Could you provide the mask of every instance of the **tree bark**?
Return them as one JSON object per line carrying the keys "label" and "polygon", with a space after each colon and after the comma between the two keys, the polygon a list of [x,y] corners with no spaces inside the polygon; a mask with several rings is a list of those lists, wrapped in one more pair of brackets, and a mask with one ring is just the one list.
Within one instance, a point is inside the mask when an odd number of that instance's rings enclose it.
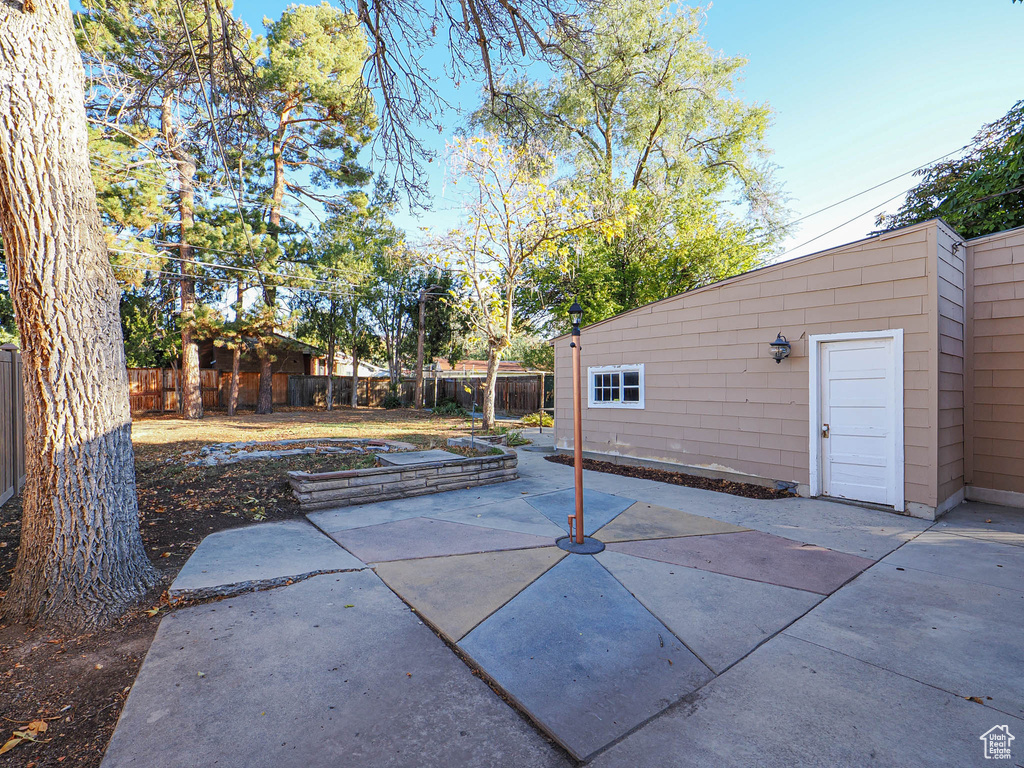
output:
{"label": "tree bark", "polygon": [[196,302],[195,281],[191,271],[192,249],[188,241],[189,232],[194,227],[194,180],[196,172],[195,162],[185,150],[173,127],[171,97],[166,95],[161,102],[161,129],[165,143],[175,161],[179,187],[179,199],[178,203],[180,222],[179,242],[180,295],[182,358],[181,372],[183,397],[181,403],[181,412],[184,419],[200,419],[203,415],[202,395],[198,346],[193,337],[192,319],[194,315]]}
{"label": "tree bark", "polygon": [[354,345],[352,351],[352,362],[351,385],[350,403],[352,408],[359,408],[358,395],[358,389],[359,377],[358,373],[359,357],[358,347]]}
{"label": "tree bark", "polygon": [[0,3],[0,229],[4,234],[10,288],[23,349],[24,371],[26,466],[21,542],[16,566],[2,609],[3,619],[70,630],[92,629],[119,615],[158,580],[146,555],[139,531],[127,375],[118,306],[119,292],[109,261],[89,168],[82,63],[72,32],[69,4],[60,0],[36,0],[33,11],[5,0]]}
{"label": "tree bark", "polygon": [[422,289],[419,295],[418,304],[417,356],[416,361],[414,407],[418,409],[423,409],[423,380],[425,333],[425,315],[426,289]]}
{"label": "tree bark", "polygon": [[483,415],[482,428],[485,432],[494,429],[495,417],[495,404],[496,382],[502,349],[492,343],[488,345],[488,363],[484,386],[484,395],[482,407]]}
{"label": "tree bark", "polygon": [[328,381],[327,386],[327,411],[333,410],[333,400],[334,388],[333,375],[335,352],[335,338],[333,332],[328,341],[327,370]]}
{"label": "tree bark", "polygon": [[242,314],[244,293],[242,282],[238,281],[236,285],[236,301],[234,307],[238,337],[235,341],[232,351],[232,370],[228,402],[228,416],[235,416],[237,409],[239,387],[241,348],[243,342],[240,319]]}
{"label": "tree bark", "polygon": [[240,344],[236,344],[232,351],[232,372],[231,377],[227,412],[228,416],[235,416],[237,409],[238,395],[239,391],[240,363],[241,351]]}
{"label": "tree bark", "polygon": [[258,355],[260,365],[258,394],[256,412],[258,414],[270,414],[273,410],[272,375],[272,360],[269,352],[264,345],[261,345]]}

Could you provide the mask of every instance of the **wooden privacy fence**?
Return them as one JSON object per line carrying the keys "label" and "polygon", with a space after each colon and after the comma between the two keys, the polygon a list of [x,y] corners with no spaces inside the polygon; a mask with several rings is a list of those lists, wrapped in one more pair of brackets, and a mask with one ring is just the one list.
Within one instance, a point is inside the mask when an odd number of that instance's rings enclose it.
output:
{"label": "wooden privacy fence", "polygon": [[22,375],[22,359],[16,347],[6,345],[0,348],[0,506],[20,491],[25,480],[24,421],[24,409]]}
{"label": "wooden privacy fence", "polygon": [[[496,383],[495,407],[497,411],[512,415],[521,415],[537,412],[541,407],[541,375],[499,376]],[[432,377],[424,380],[424,399],[426,407],[433,407],[436,402],[455,400],[465,409],[471,410],[475,396],[478,409],[482,407],[484,377],[462,377],[447,379],[439,378],[435,381]],[[328,376],[291,375],[288,379],[288,406],[325,407],[326,403]],[[391,386],[388,378],[359,378],[359,406],[374,407],[381,405]],[[335,405],[349,405],[351,392],[351,378],[347,377],[334,377],[333,401]],[[399,394],[404,403],[411,403],[414,397],[415,384],[412,379],[402,380]]]}
{"label": "wooden privacy fence", "polygon": [[[289,375],[288,380],[288,406],[310,407],[326,407],[328,376]],[[358,405],[365,407],[380,407],[390,390],[390,379],[359,377],[358,382]],[[334,376],[333,403],[337,406],[349,405],[351,400],[351,377]],[[411,402],[414,396],[414,381],[406,380],[401,383],[399,394],[403,402]]]}
{"label": "wooden privacy fence", "polygon": [[[496,381],[495,410],[508,415],[523,415],[536,412],[543,408],[541,375],[499,376]],[[467,410],[473,409],[474,398],[478,409],[482,408],[485,377],[441,378],[436,379],[436,402],[454,400]],[[425,384],[425,390],[430,390],[430,399],[433,399],[434,381],[429,379]],[[466,391],[467,386],[471,392]]]}
{"label": "wooden privacy fence", "polygon": [[[148,368],[128,368],[132,414],[173,411],[178,411],[180,369]],[[231,374],[214,369],[200,369],[200,377],[204,408],[226,407],[230,392]],[[239,377],[238,407],[255,407],[257,400],[259,376],[258,372],[240,372]],[[287,405],[287,387],[288,373],[274,373],[272,383],[274,405]]]}
{"label": "wooden privacy fence", "polygon": [[[131,409],[133,414],[175,412],[178,408],[180,370],[155,368],[130,368],[129,373]],[[522,415],[536,412],[543,406],[541,374],[514,376],[499,376],[496,383],[495,409],[499,412],[512,415]],[[303,407],[325,407],[328,377],[274,373],[273,378],[273,404]],[[455,400],[468,411],[476,400],[478,409],[482,406],[484,377],[428,378],[424,381],[424,404],[430,408],[437,402]],[[212,369],[202,369],[200,373],[204,408],[226,407],[230,391],[231,373]],[[364,407],[380,407],[390,390],[390,381],[384,377],[360,377],[358,381],[358,403]],[[255,408],[258,393],[259,373],[242,371],[239,376],[238,407]],[[335,376],[334,380],[333,401],[336,406],[350,404],[351,380],[349,376]],[[401,382],[399,395],[404,403],[411,403],[414,397],[415,382],[407,378]]]}

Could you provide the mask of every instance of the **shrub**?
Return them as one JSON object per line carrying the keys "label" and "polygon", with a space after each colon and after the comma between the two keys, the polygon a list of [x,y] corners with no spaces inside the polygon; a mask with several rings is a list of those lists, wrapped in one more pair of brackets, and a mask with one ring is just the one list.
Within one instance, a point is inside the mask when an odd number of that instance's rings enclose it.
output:
{"label": "shrub", "polygon": [[398,394],[391,392],[384,397],[382,401],[382,407],[386,409],[393,409],[402,408],[404,404],[401,398]]}
{"label": "shrub", "polygon": [[449,399],[441,402],[432,409],[433,415],[457,417],[467,417],[468,413],[458,402]]}
{"label": "shrub", "polygon": [[536,426],[541,425],[544,427],[553,427],[554,420],[552,414],[541,412],[528,414],[520,419],[520,423],[526,426]]}
{"label": "shrub", "polygon": [[494,430],[494,434],[505,435],[506,439],[506,444],[511,447],[526,445],[532,442],[524,437],[521,431],[511,429],[506,426],[499,426]]}

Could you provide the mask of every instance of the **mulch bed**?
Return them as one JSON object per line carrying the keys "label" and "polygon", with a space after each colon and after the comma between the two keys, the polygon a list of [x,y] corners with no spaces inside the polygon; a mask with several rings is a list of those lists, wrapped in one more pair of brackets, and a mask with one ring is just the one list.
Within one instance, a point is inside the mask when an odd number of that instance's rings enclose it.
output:
{"label": "mulch bed", "polygon": [[[283,520],[301,514],[287,482],[286,470],[326,471],[372,464],[373,456],[302,456],[210,467],[186,467],[172,458],[181,452],[174,446],[136,446],[136,464],[141,531],[148,556],[164,575],[164,582],[114,625],[96,633],[65,637],[17,626],[0,626],[0,746],[31,721],[47,720],[47,731],[38,735],[50,743],[21,743],[0,758],[0,763],[36,768],[97,768],[122,708],[164,612],[169,608],[164,590],[199,543],[209,533],[264,520]],[[8,587],[17,556],[21,525],[21,500],[13,499],[0,508],[0,597]],[[161,612],[151,617],[144,611],[159,606]]]}
{"label": "mulch bed", "polygon": [[[770,488],[754,484],[707,478],[683,473],[646,467],[615,464],[616,463],[583,458],[583,469],[613,474],[726,493],[738,496],[757,499],[778,499],[796,496],[792,492]],[[545,457],[547,461],[569,466],[573,466],[573,456],[566,454],[553,454]]]}

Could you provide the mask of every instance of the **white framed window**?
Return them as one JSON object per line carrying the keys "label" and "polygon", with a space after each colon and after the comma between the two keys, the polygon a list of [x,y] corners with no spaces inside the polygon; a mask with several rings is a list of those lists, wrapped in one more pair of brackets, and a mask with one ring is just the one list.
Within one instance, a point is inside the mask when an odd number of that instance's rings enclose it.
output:
{"label": "white framed window", "polygon": [[644,364],[588,367],[588,407],[593,408],[623,408],[644,409]]}

